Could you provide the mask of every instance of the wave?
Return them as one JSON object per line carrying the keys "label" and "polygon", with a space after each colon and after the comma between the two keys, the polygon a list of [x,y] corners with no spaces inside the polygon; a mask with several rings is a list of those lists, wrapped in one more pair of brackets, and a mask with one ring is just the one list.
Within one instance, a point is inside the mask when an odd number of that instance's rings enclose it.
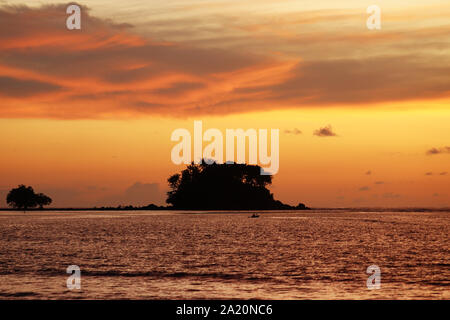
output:
{"label": "wave", "polygon": [[[128,271],[112,270],[108,271],[90,270],[81,270],[81,277],[87,276],[88,277],[131,277],[129,278],[138,277],[161,278],[206,278],[226,280],[262,281],[273,280],[273,278],[264,275],[260,276],[256,276],[251,274],[227,273],[205,272],[175,272],[153,271]],[[14,272],[0,272],[1,275],[16,275],[22,274],[30,276],[34,275],[38,276],[42,275],[47,276],[69,276],[59,270],[51,269],[47,269],[29,273],[31,272],[21,272],[17,270]]]}
{"label": "wave", "polygon": [[9,298],[20,298],[34,296],[39,296],[39,293],[31,292],[22,292],[8,293],[0,292],[0,297]]}

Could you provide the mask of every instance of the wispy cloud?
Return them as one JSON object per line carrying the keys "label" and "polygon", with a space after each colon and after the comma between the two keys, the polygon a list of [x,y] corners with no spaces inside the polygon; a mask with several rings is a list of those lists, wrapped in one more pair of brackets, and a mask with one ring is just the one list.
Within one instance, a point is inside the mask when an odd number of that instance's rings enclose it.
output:
{"label": "wispy cloud", "polygon": [[[449,173],[445,171],[444,172],[436,173],[436,174],[441,176],[445,176]],[[434,175],[434,173],[432,172],[426,172],[425,175],[430,176]]]}
{"label": "wispy cloud", "polygon": [[436,148],[432,148],[428,150],[427,150],[426,154],[429,155],[435,155],[439,154],[450,153],[450,146],[446,146],[444,147]]}
{"label": "wispy cloud", "polygon": [[295,128],[291,130],[289,129],[285,130],[284,133],[287,134],[299,135],[302,134],[302,131],[296,128]]}

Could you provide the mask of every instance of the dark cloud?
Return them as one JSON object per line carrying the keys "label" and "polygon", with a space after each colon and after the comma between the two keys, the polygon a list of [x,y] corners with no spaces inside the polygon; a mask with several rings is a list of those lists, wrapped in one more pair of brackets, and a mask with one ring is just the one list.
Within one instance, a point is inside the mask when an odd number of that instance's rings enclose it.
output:
{"label": "dark cloud", "polygon": [[374,184],[379,185],[381,185],[385,183],[384,181],[375,181]]}
{"label": "dark cloud", "polygon": [[49,93],[54,92],[62,88],[60,86],[49,83],[42,82],[33,80],[24,80],[8,77],[0,76],[0,95],[8,96],[13,97],[27,97],[45,93]]}
{"label": "dark cloud", "polygon": [[328,125],[328,126],[320,128],[320,129],[315,130],[313,134],[320,137],[330,137],[337,136],[337,134],[333,132],[331,125]]}
{"label": "dark cloud", "polygon": [[426,172],[425,175],[430,176],[434,174],[431,172]]}
{"label": "dark cloud", "polygon": [[373,174],[372,173],[372,172],[373,171],[369,170],[364,174],[369,175]]}
{"label": "dark cloud", "polygon": [[445,147],[436,148],[432,148],[427,151],[426,154],[429,155],[433,155],[446,153],[450,153],[450,148],[449,146],[445,146]]}
{"label": "dark cloud", "polygon": [[439,175],[443,176],[448,174],[448,172],[441,172]]}
{"label": "dark cloud", "polygon": [[361,187],[357,190],[362,191],[368,191],[371,189],[367,186],[362,186],[364,187]]}
{"label": "dark cloud", "polygon": [[295,128],[291,130],[289,129],[284,131],[284,133],[289,134],[298,135],[302,134],[302,131],[296,128]]}

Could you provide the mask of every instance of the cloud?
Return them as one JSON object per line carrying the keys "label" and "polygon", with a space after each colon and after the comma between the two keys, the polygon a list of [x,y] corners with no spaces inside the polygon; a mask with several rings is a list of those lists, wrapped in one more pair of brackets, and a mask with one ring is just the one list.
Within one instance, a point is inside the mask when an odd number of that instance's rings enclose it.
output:
{"label": "cloud", "polygon": [[291,130],[288,130],[290,129],[284,131],[284,133],[289,134],[298,135],[302,134],[302,131],[296,128],[295,128]]}
{"label": "cloud", "polygon": [[426,153],[428,155],[434,155],[446,153],[450,153],[450,146],[444,146],[446,147],[437,148],[433,148],[429,149]]}
{"label": "cloud", "polygon": [[382,185],[386,182],[382,181],[375,181],[374,184],[378,185]]}
{"label": "cloud", "polygon": [[[204,17],[217,24],[209,30],[209,23],[197,21],[199,26],[185,31],[195,37],[179,35],[179,42],[174,41],[175,30],[182,30],[189,25],[166,19],[151,22],[148,29],[104,19],[92,15],[87,6],[82,9],[82,30],[68,31],[65,26],[65,4],[34,7],[4,5],[0,7],[0,77],[2,101],[0,117],[55,118],[88,118],[135,117],[150,114],[177,116],[194,115],[217,115],[250,111],[341,105],[360,107],[373,103],[449,97],[448,78],[450,63],[442,58],[436,59],[429,54],[410,54],[409,50],[396,48],[396,51],[372,51],[370,56],[359,55],[347,58],[354,47],[363,43],[377,45],[397,45],[400,36],[404,41],[410,41],[410,33],[375,34],[344,32],[338,36],[320,31],[313,32],[317,21],[328,25],[329,19],[341,21],[353,20],[353,15],[341,12],[305,12],[300,20],[297,14],[286,14],[282,21],[262,21],[253,24],[244,19],[225,17]],[[285,27],[310,26],[310,31],[302,36],[279,34],[271,27],[275,23],[280,24],[280,30]],[[415,35],[421,39],[442,39],[446,30],[426,29]],[[223,30],[221,23],[230,31],[226,39],[220,35],[210,38],[212,30]],[[272,48],[280,43],[280,51],[293,53],[302,48],[299,54],[274,54]],[[329,47],[333,41],[332,52],[323,49]],[[268,39],[281,42],[271,43]]]}
{"label": "cloud", "polygon": [[25,97],[38,95],[47,93],[51,93],[57,91],[62,88],[60,86],[49,83],[33,80],[24,80],[7,77],[0,76],[0,96],[19,97]]}
{"label": "cloud", "polygon": [[320,137],[330,137],[337,136],[337,134],[333,132],[331,125],[328,125],[328,126],[320,128],[320,129],[315,130],[313,134]]}
{"label": "cloud", "polygon": [[362,191],[368,191],[371,189],[367,186],[362,186],[364,187],[361,187],[357,190]]}
{"label": "cloud", "polygon": [[[438,174],[438,175],[443,176],[447,175],[449,173],[447,172],[441,172],[439,173]],[[430,176],[431,176],[435,173],[431,172],[426,172],[425,175]]]}
{"label": "cloud", "polygon": [[[373,103],[387,101],[396,101],[448,96],[448,89],[444,89],[445,84],[444,77],[438,65],[420,64],[421,57],[407,56],[402,57],[380,57],[372,58],[313,61],[301,62],[291,71],[292,77],[282,83],[266,88],[272,92],[270,99],[288,101],[293,104],[318,106],[323,105],[335,105]],[[423,88],[420,88],[421,79],[430,79],[434,77],[435,81],[425,83]],[[411,71],[421,74],[420,78],[415,78]],[[399,78],[395,80],[399,75],[408,76],[409,78]],[[450,72],[450,68],[446,67],[446,72]],[[411,92],[412,87],[417,91]]]}
{"label": "cloud", "polygon": [[[100,118],[115,115],[168,114],[176,116],[188,113],[224,113],[229,112],[213,106],[222,103],[228,104],[235,100],[256,99],[262,94],[241,94],[234,92],[236,88],[244,88],[255,85],[274,85],[286,78],[292,62],[277,61],[270,57],[215,48],[197,48],[190,45],[156,41],[133,33],[132,27],[93,17],[85,6],[82,10],[82,30],[68,31],[65,25],[65,5],[46,5],[36,8],[21,6],[4,6],[0,9],[0,94],[4,95],[0,117]],[[36,95],[45,94],[45,99],[35,99]]]}
{"label": "cloud", "polygon": [[372,172],[373,171],[369,170],[364,174],[369,175],[373,174],[372,173]]}
{"label": "cloud", "polygon": [[164,201],[164,196],[163,192],[159,188],[159,184],[155,183],[146,183],[136,182],[125,190],[122,194],[109,195],[98,201],[98,206],[110,206],[127,205],[140,206],[147,205],[152,203],[157,204],[162,204]]}

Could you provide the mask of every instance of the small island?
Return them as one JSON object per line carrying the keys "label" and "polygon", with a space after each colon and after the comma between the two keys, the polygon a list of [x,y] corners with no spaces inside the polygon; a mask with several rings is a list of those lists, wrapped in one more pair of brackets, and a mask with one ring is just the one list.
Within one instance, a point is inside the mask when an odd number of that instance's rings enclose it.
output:
{"label": "small island", "polygon": [[239,164],[219,164],[215,163],[207,165],[204,161],[199,164],[190,164],[180,173],[172,175],[168,180],[169,185],[171,189],[168,193],[167,203],[177,210],[305,210],[309,209],[302,202],[297,206],[291,206],[274,199],[273,195],[266,187],[272,183],[272,175],[260,175],[261,167],[257,165]]}

